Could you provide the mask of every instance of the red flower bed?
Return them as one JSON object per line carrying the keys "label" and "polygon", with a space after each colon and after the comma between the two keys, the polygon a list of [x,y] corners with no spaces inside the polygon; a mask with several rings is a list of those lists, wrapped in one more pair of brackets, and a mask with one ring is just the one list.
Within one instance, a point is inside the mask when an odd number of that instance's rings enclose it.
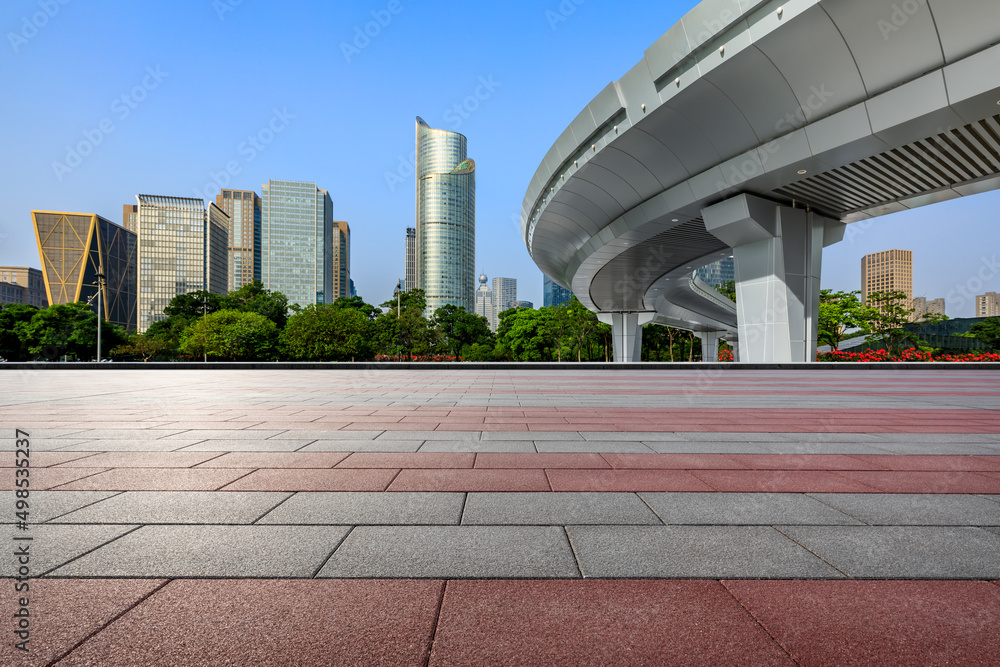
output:
{"label": "red flower bed", "polygon": [[408,357],[404,356],[400,357],[387,355],[378,355],[374,358],[376,362],[395,362],[399,361],[416,362],[447,362],[462,361],[460,357],[445,355],[417,355]]}
{"label": "red flower bed", "polygon": [[982,352],[958,354],[945,354],[934,356],[930,353],[921,351],[915,348],[910,348],[897,355],[891,355],[885,350],[868,350],[861,352],[852,352],[834,351],[817,354],[817,361],[832,362],[883,362],[896,361],[919,362],[975,362],[979,361],[992,362],[1000,362],[1000,353],[988,353]]}
{"label": "red flower bed", "polygon": [[723,362],[734,362],[734,357],[733,352],[730,348],[726,350],[719,350],[718,361]]}

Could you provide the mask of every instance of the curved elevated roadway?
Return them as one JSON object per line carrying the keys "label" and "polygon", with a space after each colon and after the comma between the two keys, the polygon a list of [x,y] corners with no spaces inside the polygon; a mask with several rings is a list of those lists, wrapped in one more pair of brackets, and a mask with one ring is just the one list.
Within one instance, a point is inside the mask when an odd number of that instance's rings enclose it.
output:
{"label": "curved elevated roadway", "polygon": [[[720,335],[739,338],[741,361],[808,361],[814,358],[822,247],[842,239],[846,224],[1000,187],[1000,3],[992,0],[704,0],[646,51],[644,58],[621,78],[601,91],[555,142],[532,179],[522,206],[522,233],[530,255],[544,273],[573,292],[615,330],[616,361],[637,359],[643,323],[656,322],[698,331],[710,349]],[[690,277],[696,268],[732,254],[736,259],[738,309],[715,298]]]}

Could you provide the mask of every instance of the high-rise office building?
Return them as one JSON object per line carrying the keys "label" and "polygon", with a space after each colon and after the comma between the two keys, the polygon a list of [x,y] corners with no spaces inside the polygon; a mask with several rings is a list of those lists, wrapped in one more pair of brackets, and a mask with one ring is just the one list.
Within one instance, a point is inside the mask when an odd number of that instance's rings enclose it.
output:
{"label": "high-rise office building", "polygon": [[571,291],[559,285],[547,276],[543,276],[543,307],[551,307],[559,305],[571,299],[573,295]]}
{"label": "high-rise office building", "polygon": [[404,291],[409,291],[418,288],[416,277],[417,268],[416,255],[416,229],[409,226],[406,230],[404,272],[405,277],[402,286]]}
{"label": "high-rise office building", "polygon": [[497,313],[494,307],[494,292],[488,287],[488,279],[485,273],[479,275],[479,286],[475,293],[475,314],[487,319],[490,329],[495,332],[498,326]]}
{"label": "high-rise office building", "polygon": [[930,314],[945,315],[945,299],[941,298],[929,300],[924,297],[915,297],[912,301],[913,312],[911,318],[914,321],[919,321],[926,315]]}
{"label": "high-rise office building", "polygon": [[984,294],[976,296],[975,311],[975,317],[1000,317],[1000,295],[995,292],[988,292]]}
{"label": "high-rise office building", "polygon": [[696,272],[699,278],[704,282],[713,287],[717,287],[727,282],[735,281],[735,266],[733,257],[729,257],[699,268]]}
{"label": "high-rise office building", "polygon": [[42,270],[26,267],[0,266],[0,290],[4,290],[0,297],[0,303],[17,303],[34,306],[39,309],[48,307],[48,302]]}
{"label": "high-rise office building", "polygon": [[333,251],[333,274],[332,300],[352,297],[352,281],[350,277],[350,229],[347,221],[333,221],[332,225]]}
{"label": "high-rise office building", "polygon": [[206,209],[204,199],[150,195],[137,195],[137,208],[135,222],[138,232],[139,275],[138,280],[138,330],[143,333],[153,323],[165,318],[164,310],[175,296],[201,290],[226,295],[229,275],[228,258],[229,216],[213,202]]}
{"label": "high-rise office building", "polygon": [[475,215],[475,162],[467,157],[467,141],[465,136],[454,132],[432,128],[418,116],[416,120],[416,283],[424,291],[427,305],[425,311],[428,315],[446,304],[453,304],[470,312],[474,311]]}
{"label": "high-rise office building", "polygon": [[121,226],[127,230],[135,234],[138,234],[138,205],[134,204],[123,205],[123,213]]}
{"label": "high-rise office building", "polygon": [[261,199],[254,191],[224,189],[216,197],[216,205],[224,211],[230,218],[228,257],[229,270],[227,287],[229,291],[234,291],[255,280],[260,280],[261,272]]}
{"label": "high-rise office building", "polygon": [[492,284],[492,289],[494,296],[495,321],[499,322],[499,314],[512,307],[511,303],[517,300],[517,280],[512,278],[494,277]]}
{"label": "high-rise office building", "polygon": [[92,308],[97,311],[98,272],[104,276],[100,301],[104,319],[134,332],[137,325],[137,267],[138,245],[136,235],[120,226],[95,214],[42,211],[31,211],[42,265],[42,272],[48,303],[54,305],[90,300]]}
{"label": "high-rise office building", "polygon": [[908,309],[913,300],[913,251],[893,249],[864,256],[861,261],[861,293],[862,301],[866,302],[869,295],[877,292],[900,291],[905,292],[905,301],[898,304]]}
{"label": "high-rise office building", "polygon": [[262,217],[261,280],[265,288],[283,293],[290,303],[305,307],[311,304],[333,303],[333,202],[327,191],[318,188],[315,183],[271,179],[261,187]]}

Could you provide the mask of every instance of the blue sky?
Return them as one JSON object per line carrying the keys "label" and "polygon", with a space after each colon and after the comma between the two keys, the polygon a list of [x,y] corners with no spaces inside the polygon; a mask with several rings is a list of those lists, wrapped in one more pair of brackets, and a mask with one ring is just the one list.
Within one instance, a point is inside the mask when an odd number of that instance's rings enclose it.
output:
{"label": "blue sky", "polygon": [[[642,58],[643,51],[695,4],[694,0],[650,2],[586,0],[512,0],[502,3],[401,0],[346,2],[235,0],[180,0],[168,3],[67,0],[7,0],[0,9],[0,80],[3,84],[0,143],[0,264],[41,266],[29,217],[32,209],[91,211],[120,223],[121,204],[134,203],[136,193],[213,197],[216,184],[257,191],[269,178],[314,181],[332,194],[336,219],[347,220],[352,228],[352,272],[359,294],[373,304],[389,299],[403,268],[405,227],[414,225],[414,181],[410,170],[416,115],[435,127],[463,132],[477,167],[477,270],[518,279],[519,297],[542,305],[542,277],[523,245],[516,220],[528,183],[545,153],[580,110],[609,82],[619,78]],[[824,252],[824,288],[859,289],[861,256],[897,246],[915,251],[915,295],[931,298],[947,296],[950,316],[971,316],[973,306],[961,292],[998,290],[1000,270],[991,269],[999,236],[996,223],[1000,195],[992,193],[880,219]],[[66,149],[83,143],[85,155],[74,156]]]}

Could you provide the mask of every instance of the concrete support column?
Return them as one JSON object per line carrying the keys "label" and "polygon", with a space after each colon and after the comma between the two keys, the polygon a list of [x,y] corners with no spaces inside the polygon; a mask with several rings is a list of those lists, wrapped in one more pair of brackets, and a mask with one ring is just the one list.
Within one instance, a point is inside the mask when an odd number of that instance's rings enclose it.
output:
{"label": "concrete support column", "polygon": [[843,239],[845,224],[799,209],[795,209],[750,195],[743,194],[702,210],[707,230],[734,249],[736,279],[738,336],[742,347],[740,361],[759,363],[814,362],[816,349],[822,249]]}
{"label": "concrete support column", "polygon": [[733,351],[734,362],[738,362],[741,361],[740,356],[740,350],[738,341],[728,341]]}
{"label": "concrete support column", "polygon": [[606,313],[598,313],[598,317],[601,322],[612,326],[614,362],[618,363],[637,362],[641,360],[642,335],[642,326],[653,321],[656,313],[648,312],[610,312]]}
{"label": "concrete support column", "polygon": [[695,335],[701,340],[702,346],[702,360],[705,362],[717,362],[719,351],[719,339],[726,333],[723,331],[718,331],[714,332],[695,332]]}

